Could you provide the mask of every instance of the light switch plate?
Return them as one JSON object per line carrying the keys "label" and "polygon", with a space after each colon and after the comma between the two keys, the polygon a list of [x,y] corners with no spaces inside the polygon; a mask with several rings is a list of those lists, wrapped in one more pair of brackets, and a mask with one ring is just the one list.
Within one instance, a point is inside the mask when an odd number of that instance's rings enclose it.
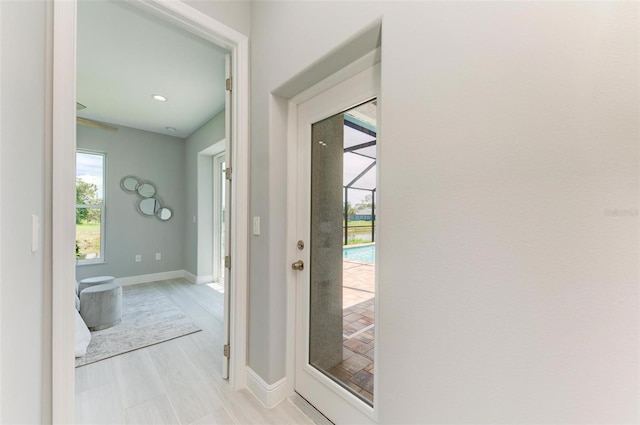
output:
{"label": "light switch plate", "polygon": [[32,215],[32,245],[31,249],[34,254],[39,248],[39,218],[36,214]]}
{"label": "light switch plate", "polygon": [[255,216],[254,218],[253,216],[253,235],[260,235],[260,218],[259,216]]}

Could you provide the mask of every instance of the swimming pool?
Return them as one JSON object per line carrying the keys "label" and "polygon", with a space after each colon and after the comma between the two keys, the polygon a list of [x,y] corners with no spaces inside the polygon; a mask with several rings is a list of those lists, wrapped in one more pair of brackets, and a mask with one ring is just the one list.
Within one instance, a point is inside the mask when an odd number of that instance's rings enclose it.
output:
{"label": "swimming pool", "polygon": [[367,262],[371,263],[375,263],[375,244],[371,244],[362,246],[354,247],[343,248],[343,259],[349,259]]}

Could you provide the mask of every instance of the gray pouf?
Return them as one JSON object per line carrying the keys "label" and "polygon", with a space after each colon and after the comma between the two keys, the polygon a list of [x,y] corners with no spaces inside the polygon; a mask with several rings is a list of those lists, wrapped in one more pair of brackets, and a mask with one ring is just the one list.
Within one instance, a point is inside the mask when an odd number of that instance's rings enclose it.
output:
{"label": "gray pouf", "polygon": [[92,286],[104,284],[115,283],[115,278],[112,276],[99,276],[95,277],[87,278],[81,280],[78,284],[77,290],[78,296],[85,289]]}
{"label": "gray pouf", "polygon": [[114,283],[103,284],[91,286],[83,290],[80,294],[80,313],[88,328],[92,331],[102,330],[116,325],[121,322],[122,306],[122,287]]}

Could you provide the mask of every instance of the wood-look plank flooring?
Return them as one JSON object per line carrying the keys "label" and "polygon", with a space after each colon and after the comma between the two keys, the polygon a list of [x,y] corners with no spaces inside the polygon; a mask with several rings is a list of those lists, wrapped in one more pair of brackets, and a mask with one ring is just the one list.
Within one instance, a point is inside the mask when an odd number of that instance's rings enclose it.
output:
{"label": "wood-look plank flooring", "polygon": [[172,279],[142,285],[154,285],[161,289],[203,331],[76,368],[76,423],[81,424],[260,424],[314,424],[288,399],[272,409],[266,409],[247,390],[233,391],[226,380],[221,379],[223,294],[206,285],[194,285],[183,279]]}

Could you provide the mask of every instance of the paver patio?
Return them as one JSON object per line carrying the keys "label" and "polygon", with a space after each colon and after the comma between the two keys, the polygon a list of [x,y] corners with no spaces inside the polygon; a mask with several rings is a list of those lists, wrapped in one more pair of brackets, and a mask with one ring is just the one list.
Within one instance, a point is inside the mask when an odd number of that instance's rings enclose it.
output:
{"label": "paver patio", "polygon": [[373,403],[373,398],[375,326],[374,319],[375,285],[375,264],[353,260],[343,260],[343,361],[327,371],[364,398]]}

